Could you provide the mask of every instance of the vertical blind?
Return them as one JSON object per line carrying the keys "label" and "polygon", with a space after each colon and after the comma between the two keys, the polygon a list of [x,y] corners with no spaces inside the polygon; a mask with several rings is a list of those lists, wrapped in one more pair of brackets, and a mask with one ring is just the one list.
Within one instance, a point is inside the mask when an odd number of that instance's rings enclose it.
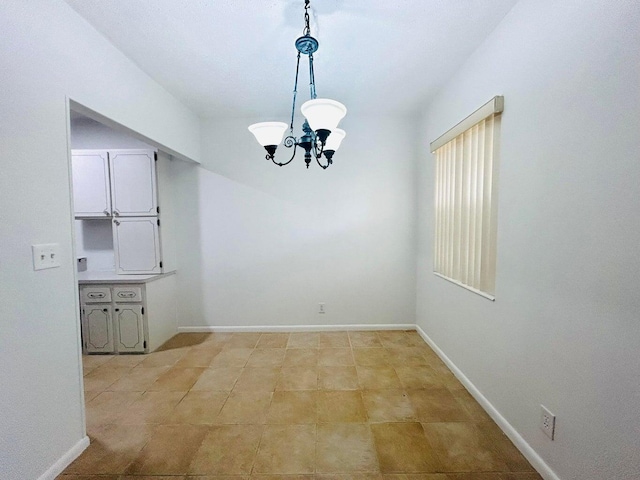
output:
{"label": "vertical blind", "polygon": [[491,114],[435,150],[436,163],[435,208],[435,236],[434,269],[435,273],[492,299],[495,291],[497,179],[495,169],[497,161],[500,115]]}

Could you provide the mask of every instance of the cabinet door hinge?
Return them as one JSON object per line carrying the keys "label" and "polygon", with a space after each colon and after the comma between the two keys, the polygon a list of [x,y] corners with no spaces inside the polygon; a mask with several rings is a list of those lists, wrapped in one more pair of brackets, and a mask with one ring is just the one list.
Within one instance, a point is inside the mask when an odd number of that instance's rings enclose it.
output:
{"label": "cabinet door hinge", "polygon": [[145,348],[146,350],[147,345],[147,341],[145,340],[143,343],[143,348]]}
{"label": "cabinet door hinge", "polygon": [[141,313],[144,314],[144,307],[141,308]]}
{"label": "cabinet door hinge", "polygon": [[160,219],[157,219],[157,226],[160,226]]}
{"label": "cabinet door hinge", "polygon": [[159,263],[159,267],[162,268],[163,268],[163,263],[161,260]]}
{"label": "cabinet door hinge", "polygon": [[154,152],[154,161],[157,161],[158,159],[158,157],[157,152]]}
{"label": "cabinet door hinge", "polygon": [[159,214],[160,212],[160,208],[158,205],[156,208],[157,213]]}

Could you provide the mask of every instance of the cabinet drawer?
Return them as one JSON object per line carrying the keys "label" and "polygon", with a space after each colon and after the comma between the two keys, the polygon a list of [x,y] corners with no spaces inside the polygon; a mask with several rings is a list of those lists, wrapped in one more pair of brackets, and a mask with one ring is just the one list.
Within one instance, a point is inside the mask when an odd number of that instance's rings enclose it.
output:
{"label": "cabinet drawer", "polygon": [[118,303],[129,302],[142,302],[142,287],[138,285],[134,285],[130,286],[113,286],[113,293],[114,301]]}
{"label": "cabinet drawer", "polygon": [[81,293],[82,303],[111,303],[111,289],[107,286],[86,286],[81,288]]}

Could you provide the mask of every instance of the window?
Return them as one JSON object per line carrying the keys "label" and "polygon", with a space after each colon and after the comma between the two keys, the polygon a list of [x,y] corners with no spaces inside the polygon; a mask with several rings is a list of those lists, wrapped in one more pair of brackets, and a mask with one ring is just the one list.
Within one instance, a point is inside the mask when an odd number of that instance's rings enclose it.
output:
{"label": "window", "polygon": [[435,154],[435,218],[434,273],[494,301],[495,285],[497,197],[497,168],[499,148],[500,114],[503,110],[503,96],[494,98],[446,133],[431,143],[431,152]]}

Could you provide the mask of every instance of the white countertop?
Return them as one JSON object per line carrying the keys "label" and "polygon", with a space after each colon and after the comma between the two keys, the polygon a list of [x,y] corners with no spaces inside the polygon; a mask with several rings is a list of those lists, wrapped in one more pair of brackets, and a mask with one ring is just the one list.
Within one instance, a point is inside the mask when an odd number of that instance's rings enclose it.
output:
{"label": "white countertop", "polygon": [[124,275],[109,271],[86,271],[82,272],[77,272],[78,284],[85,284],[118,283],[132,284],[133,283],[147,283],[176,273],[175,271],[167,272],[160,274],[130,275],[131,274]]}

